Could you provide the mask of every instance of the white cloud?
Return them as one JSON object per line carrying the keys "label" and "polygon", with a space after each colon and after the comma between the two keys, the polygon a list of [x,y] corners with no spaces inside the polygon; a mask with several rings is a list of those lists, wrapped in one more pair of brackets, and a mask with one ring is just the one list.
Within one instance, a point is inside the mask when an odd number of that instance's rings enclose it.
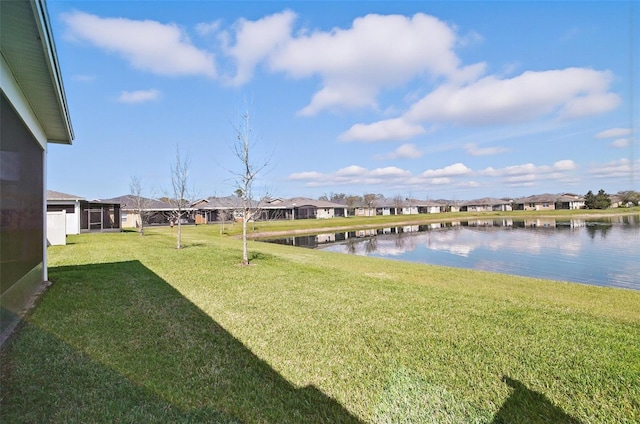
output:
{"label": "white cloud", "polygon": [[428,183],[432,185],[440,185],[449,184],[451,183],[451,179],[447,177],[440,177],[436,178],[433,178],[428,180]]}
{"label": "white cloud", "polygon": [[445,177],[458,176],[470,174],[473,171],[462,163],[456,163],[440,169],[432,170],[428,170],[422,173],[422,176],[427,177],[433,178],[438,177]]}
{"label": "white cloud", "polygon": [[539,176],[547,174],[548,177],[553,172],[558,172],[569,171],[577,169],[577,164],[571,160],[562,160],[554,163],[552,166],[546,165],[537,166],[531,163],[509,166],[500,169],[496,169],[489,167],[478,172],[482,175],[497,177],[513,176],[534,175]]}
{"label": "white cloud", "polygon": [[303,172],[291,174],[288,178],[291,180],[306,180],[319,179],[324,177],[324,174],[323,174],[319,172],[311,171],[309,172]]}
{"label": "white cloud", "polygon": [[124,58],[135,68],[157,74],[174,76],[185,75],[203,75],[215,78],[216,72],[213,54],[200,50],[192,45],[186,34],[177,26],[173,24],[163,24],[156,21],[147,20],[141,21],[122,18],[102,18],[98,16],[78,11],[62,14],[62,19],[67,27],[67,35],[76,39],[86,41],[96,46],[119,55]]}
{"label": "white cloud", "polygon": [[419,158],[423,156],[423,152],[418,149],[414,144],[403,144],[394,151],[390,153],[383,155],[378,155],[373,158],[378,160],[382,160],[389,159],[387,160],[404,159],[415,159]]}
{"label": "white cloud", "polygon": [[553,114],[566,118],[572,118],[604,112],[615,108],[620,100],[617,95],[607,92],[612,78],[610,72],[576,68],[535,72],[529,71],[510,79],[500,79],[494,76],[488,76],[466,86],[460,86],[453,84],[444,84],[413,105],[404,117],[411,122],[449,122],[457,124],[478,125],[516,123],[534,119]]}
{"label": "white cloud", "polygon": [[355,124],[347,131],[340,135],[340,139],[344,141],[376,141],[399,140],[410,138],[416,135],[425,133],[425,129],[420,125],[412,124],[407,122],[401,118],[392,119],[381,121],[371,124]]}
{"label": "white cloud", "polygon": [[609,144],[610,147],[619,148],[624,148],[630,146],[632,142],[632,139],[628,138],[620,138],[613,141]]}
{"label": "white cloud", "polygon": [[530,173],[534,173],[549,169],[549,167],[543,167],[542,170],[538,167],[531,163],[526,164],[508,166],[504,168],[498,169],[494,169],[492,166],[478,172],[483,175],[498,177],[512,175],[521,175]]}
{"label": "white cloud", "polygon": [[510,151],[508,150],[510,149],[502,147],[488,147],[482,148],[478,147],[476,143],[467,143],[464,147],[467,154],[474,156],[484,156],[500,154]]}
{"label": "white cloud", "polygon": [[[571,160],[561,160],[549,165],[535,165],[531,163],[516,165],[495,169],[490,167],[476,172],[462,163],[456,163],[437,169],[429,169],[418,175],[413,175],[411,171],[395,167],[376,168],[372,170],[356,165],[352,165],[333,172],[323,173],[313,171],[290,174],[289,180],[304,181],[306,186],[312,187],[350,186],[354,187],[361,186],[360,190],[373,190],[377,192],[382,192],[401,189],[422,192],[429,190],[441,191],[446,190],[474,189],[483,186],[495,188],[502,185],[513,188],[520,187],[534,187],[544,181],[555,183],[565,186],[577,183],[575,172],[578,168],[577,164]],[[629,172],[629,167],[623,161],[621,165],[610,165],[601,169],[597,175],[604,175],[612,168],[620,169],[624,172]]]}
{"label": "white cloud", "polygon": [[217,33],[220,27],[220,21],[215,21],[211,22],[206,22],[198,23],[195,27],[195,28],[199,35],[204,36]]}
{"label": "white cloud", "polygon": [[553,164],[553,169],[559,171],[564,171],[577,169],[577,164],[572,160],[560,160],[562,161],[558,161]]}
{"label": "white cloud", "polygon": [[368,171],[367,169],[359,166],[353,165],[352,166],[346,167],[341,169],[336,172],[336,175],[344,177],[359,176],[369,172]]}
{"label": "white cloud", "polygon": [[314,95],[310,104],[300,112],[304,115],[312,115],[327,109],[349,107],[376,106],[376,96],[382,88],[397,87],[420,75],[427,73],[436,76],[446,76],[457,72],[459,60],[453,51],[456,41],[456,34],[450,26],[434,17],[419,13],[411,17],[396,15],[380,15],[372,14],[357,18],[348,29],[335,28],[328,32],[317,31],[292,38],[268,58],[271,70],[283,72],[295,78],[320,77],[324,86]]}
{"label": "white cloud", "polygon": [[141,103],[149,101],[157,100],[160,96],[160,92],[156,89],[147,90],[127,91],[123,91],[118,98],[118,101],[124,103]]}
{"label": "white cloud", "polygon": [[617,94],[611,93],[590,93],[583,96],[578,96],[566,102],[560,113],[560,118],[565,119],[572,119],[595,115],[607,112],[614,109],[620,104],[621,100]]}
{"label": "white cloud", "polygon": [[458,39],[458,44],[461,46],[466,46],[478,44],[482,43],[484,41],[484,37],[482,35],[475,31],[471,31]]}
{"label": "white cloud", "polygon": [[370,176],[389,177],[403,177],[411,175],[411,172],[395,167],[386,167],[384,168],[378,168],[370,172]]}
{"label": "white cloud", "polygon": [[632,175],[637,174],[640,169],[640,159],[633,162],[629,159],[623,157],[622,159],[602,164],[595,164],[591,165],[589,175],[595,178],[620,178],[631,177]]}
{"label": "white cloud", "polygon": [[499,169],[495,169],[491,167],[478,171],[478,174],[482,176],[494,177],[499,183],[505,183],[509,186],[514,187],[533,187],[538,181],[549,180],[565,183],[570,183],[575,182],[572,172],[578,168],[577,164],[571,160],[560,160],[551,165],[535,165],[531,163],[509,166]]}
{"label": "white cloud", "polygon": [[610,128],[612,129],[605,130],[595,135],[595,138],[603,139],[604,138],[610,138],[626,136],[631,134],[631,129],[627,128]]}
{"label": "white cloud", "polygon": [[333,173],[323,173],[312,171],[291,174],[287,179],[294,180],[304,180],[308,181],[305,185],[316,187],[321,186],[344,185],[356,185],[360,184],[367,185],[392,185],[404,181],[411,176],[411,172],[397,167],[387,167],[370,170],[360,166],[352,165],[338,170]]}
{"label": "white cloud", "polygon": [[290,36],[293,23],[296,17],[294,12],[288,10],[265,17],[256,21],[249,21],[241,18],[235,25],[235,43],[230,46],[231,35],[227,32],[221,34],[224,51],[236,61],[237,69],[236,75],[230,79],[231,84],[241,85],[251,79],[255,66],[272,54],[286,43],[291,41]]}

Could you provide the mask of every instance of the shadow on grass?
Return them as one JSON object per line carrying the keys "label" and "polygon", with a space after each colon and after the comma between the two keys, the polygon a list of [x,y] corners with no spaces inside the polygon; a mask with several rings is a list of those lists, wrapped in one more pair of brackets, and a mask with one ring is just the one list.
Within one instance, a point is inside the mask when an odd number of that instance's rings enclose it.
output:
{"label": "shadow on grass", "polygon": [[2,352],[2,384],[0,421],[7,422],[176,422],[355,423],[360,422],[337,402],[313,386],[295,387],[206,314],[153,272],[137,261],[51,268],[49,274],[53,284],[29,319]]}
{"label": "shadow on grass", "polygon": [[514,389],[512,393],[494,417],[492,424],[523,423],[554,423],[579,424],[582,422],[567,414],[561,409],[553,404],[547,397],[540,393],[529,389],[524,384],[517,380],[504,376],[503,381],[509,386]]}

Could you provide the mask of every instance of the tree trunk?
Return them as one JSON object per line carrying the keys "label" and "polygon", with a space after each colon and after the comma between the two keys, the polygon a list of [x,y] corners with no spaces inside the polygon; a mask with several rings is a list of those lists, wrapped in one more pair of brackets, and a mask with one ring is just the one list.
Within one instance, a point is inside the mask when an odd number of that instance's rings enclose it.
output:
{"label": "tree trunk", "polygon": [[177,249],[181,249],[181,220],[182,219],[178,218],[177,229]]}
{"label": "tree trunk", "polygon": [[248,209],[245,209],[243,219],[243,233],[242,231],[243,237],[242,235],[243,243],[243,264],[245,265],[249,265],[248,252],[247,237],[247,233]]}

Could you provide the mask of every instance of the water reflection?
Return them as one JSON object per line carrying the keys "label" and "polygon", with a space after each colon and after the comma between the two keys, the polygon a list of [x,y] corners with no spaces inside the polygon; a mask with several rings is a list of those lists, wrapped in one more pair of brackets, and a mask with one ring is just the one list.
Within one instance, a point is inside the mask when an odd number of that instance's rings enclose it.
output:
{"label": "water reflection", "polygon": [[640,289],[640,215],[600,218],[596,220],[540,218],[522,219],[507,218],[470,220],[341,232],[271,240],[273,242],[311,248],[318,248],[350,254],[383,257],[426,263],[569,281]]}

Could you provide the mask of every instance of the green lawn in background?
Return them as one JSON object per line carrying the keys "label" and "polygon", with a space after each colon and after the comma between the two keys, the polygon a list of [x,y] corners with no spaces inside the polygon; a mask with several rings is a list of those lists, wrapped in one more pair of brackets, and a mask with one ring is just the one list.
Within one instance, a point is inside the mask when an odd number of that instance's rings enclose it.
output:
{"label": "green lawn in background", "polygon": [[3,347],[0,422],[235,422],[258,423],[359,422],[393,423],[424,422],[451,423],[552,422],[611,423],[640,421],[640,292],[353,256],[250,241],[251,266],[241,267],[241,241],[221,234],[217,225],[184,227],[184,250],[175,250],[175,229],[153,227],[143,238],[132,232],[70,236],[68,245],[48,248],[51,286],[16,336]]}

